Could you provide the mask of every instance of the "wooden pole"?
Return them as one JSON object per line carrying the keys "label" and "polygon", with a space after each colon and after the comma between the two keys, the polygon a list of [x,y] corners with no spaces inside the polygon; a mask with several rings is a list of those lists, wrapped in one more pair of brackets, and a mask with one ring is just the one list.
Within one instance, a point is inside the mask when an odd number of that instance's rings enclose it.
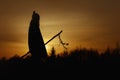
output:
{"label": "wooden pole", "polygon": [[[54,36],[43,45],[46,45],[55,38],[60,35],[63,31],[61,30],[59,33]],[[29,51],[24,55],[20,57],[22,58],[29,54],[31,52]]]}

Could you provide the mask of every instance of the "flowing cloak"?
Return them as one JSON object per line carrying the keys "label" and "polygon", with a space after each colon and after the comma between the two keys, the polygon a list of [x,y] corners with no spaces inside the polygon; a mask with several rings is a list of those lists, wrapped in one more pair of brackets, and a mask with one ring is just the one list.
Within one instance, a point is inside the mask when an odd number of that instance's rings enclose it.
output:
{"label": "flowing cloak", "polygon": [[32,17],[32,19],[30,23],[28,35],[28,42],[29,50],[33,58],[37,59],[44,58],[47,56],[46,48],[45,47],[43,38],[39,27],[39,21],[40,17],[39,14],[35,13],[35,12],[34,10]]}

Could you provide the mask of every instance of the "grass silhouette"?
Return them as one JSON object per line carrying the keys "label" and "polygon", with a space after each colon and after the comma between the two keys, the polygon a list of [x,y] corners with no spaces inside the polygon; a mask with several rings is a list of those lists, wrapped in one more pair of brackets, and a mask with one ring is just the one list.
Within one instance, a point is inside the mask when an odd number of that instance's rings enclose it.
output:
{"label": "grass silhouette", "polygon": [[51,55],[47,57],[48,58],[44,61],[42,61],[38,64],[34,64],[31,59],[31,56],[27,56],[26,58],[21,58],[20,56],[16,55],[7,60],[6,58],[1,58],[0,61],[0,70],[2,74],[2,75],[6,76],[4,75],[15,75],[19,73],[26,74],[24,75],[28,74],[31,75],[37,72],[39,73],[40,72],[44,74],[44,72],[49,71],[49,72],[52,71],[53,73],[53,70],[57,70],[57,71],[61,69],[65,70],[69,68],[75,69],[78,70],[78,69],[82,70],[81,68],[87,69],[84,67],[99,66],[103,67],[114,66],[119,66],[120,62],[120,49],[115,48],[114,50],[110,51],[110,49],[108,49],[102,54],[98,54],[100,53],[96,50],[92,49],[89,50],[85,48],[81,49],[76,49],[70,52],[64,52],[60,55],[61,54],[57,55],[56,56],[56,52],[54,48],[52,48],[51,53]]}

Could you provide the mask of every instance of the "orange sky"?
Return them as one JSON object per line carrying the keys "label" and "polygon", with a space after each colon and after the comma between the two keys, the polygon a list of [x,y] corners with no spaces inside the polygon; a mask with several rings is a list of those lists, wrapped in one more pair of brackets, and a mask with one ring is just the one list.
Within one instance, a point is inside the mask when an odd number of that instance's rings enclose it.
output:
{"label": "orange sky", "polygon": [[[28,43],[27,45],[28,31],[29,25],[31,18],[33,10],[35,10],[39,13],[41,17],[40,24],[40,28],[45,42],[60,31],[61,30],[63,30],[63,33],[61,35],[61,37],[64,41],[69,43],[68,50],[78,47],[94,48],[99,50],[103,50],[107,48],[107,46],[114,47],[115,47],[116,42],[120,42],[120,35],[119,37],[120,31],[120,4],[119,6],[120,1],[118,0],[4,0],[0,1],[0,58],[4,56],[6,57],[10,57],[16,54],[21,55],[22,55],[28,51]],[[62,51],[64,50],[62,46],[60,45],[59,47],[59,42],[58,38],[56,38],[47,45],[47,48],[50,50],[53,45],[57,51]]]}

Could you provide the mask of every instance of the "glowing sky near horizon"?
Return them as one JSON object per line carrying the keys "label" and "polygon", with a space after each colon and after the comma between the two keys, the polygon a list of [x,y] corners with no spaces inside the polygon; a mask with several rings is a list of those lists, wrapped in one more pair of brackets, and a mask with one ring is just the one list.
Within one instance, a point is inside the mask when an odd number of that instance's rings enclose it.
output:
{"label": "glowing sky near horizon", "polygon": [[[100,51],[105,50],[108,46],[112,48],[115,47],[116,42],[120,42],[120,1],[118,0],[1,0],[0,3],[0,57],[10,57],[16,54],[21,55],[25,54],[28,50],[28,38],[28,32],[29,24],[31,19],[32,13],[34,10],[38,13],[40,14],[40,27],[44,40],[44,42],[48,41],[51,37],[58,33],[61,29],[63,32],[61,35],[62,40],[69,43],[68,50],[75,49],[73,48],[79,47],[92,48],[97,49]],[[60,45],[59,47],[59,42],[58,38],[57,38],[52,41],[46,46],[49,51],[53,45],[58,53],[64,50],[62,46]]]}

